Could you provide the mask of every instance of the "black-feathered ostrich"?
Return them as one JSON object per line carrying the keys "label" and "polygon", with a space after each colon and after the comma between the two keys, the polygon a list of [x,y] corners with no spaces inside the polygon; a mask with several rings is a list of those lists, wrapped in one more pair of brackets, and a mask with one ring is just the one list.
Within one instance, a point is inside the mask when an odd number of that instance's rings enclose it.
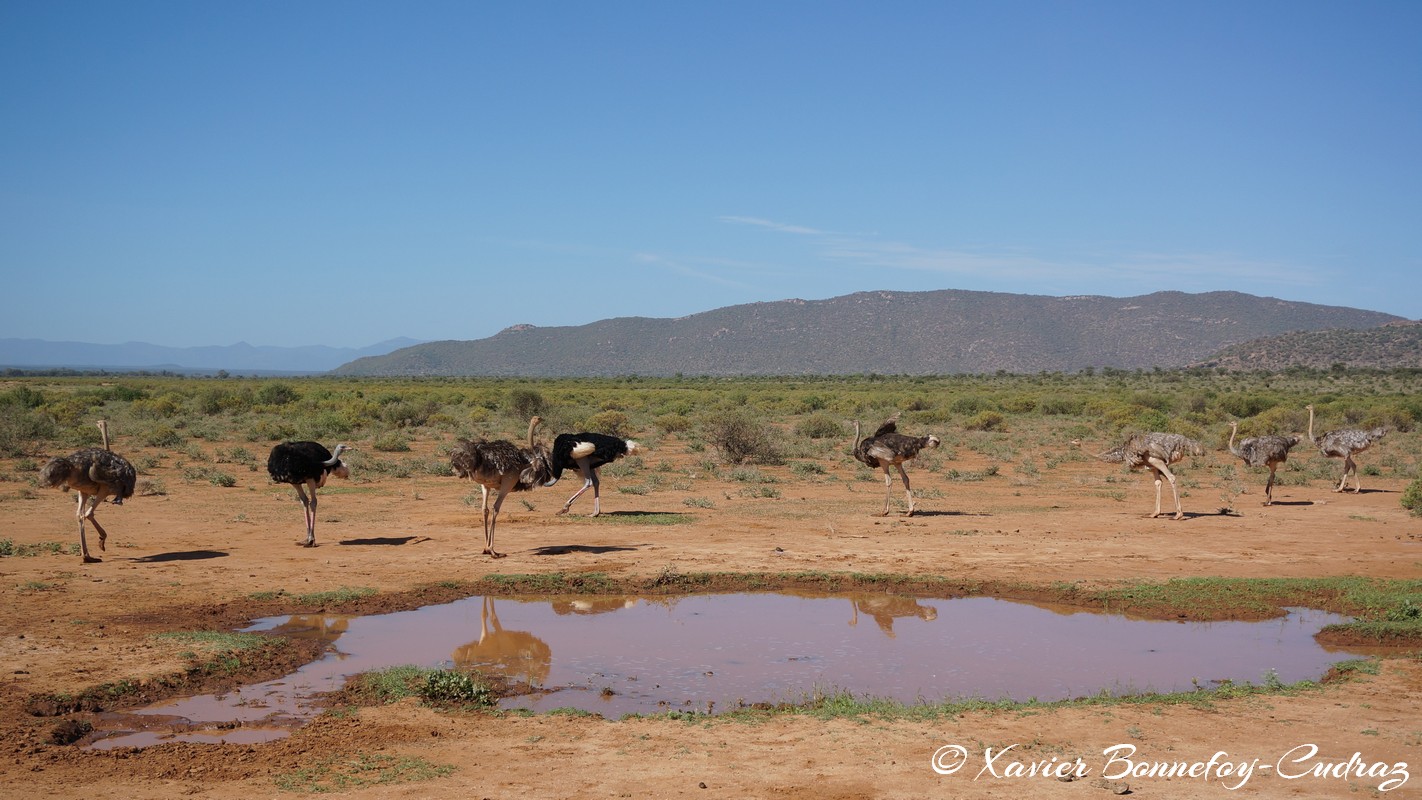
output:
{"label": "black-feathered ostrich", "polygon": [[1379,427],[1368,430],[1352,429],[1344,429],[1327,432],[1316,438],[1313,436],[1314,406],[1310,404],[1305,407],[1309,414],[1308,437],[1326,458],[1344,458],[1344,469],[1339,485],[1332,491],[1339,492],[1344,491],[1349,473],[1353,474],[1355,485],[1354,493],[1360,493],[1361,487],[1353,455],[1363,452],[1387,434],[1387,428]]}
{"label": "black-feathered ostrich", "polygon": [[112,504],[119,505],[134,494],[136,482],[136,470],[127,460],[111,451],[107,423],[101,420],[97,423],[102,435],[103,448],[84,448],[66,457],[53,458],[42,467],[40,473],[40,485],[49,488],[59,488],[63,491],[75,490],[77,494],[77,514],[82,563],[97,563],[102,560],[90,555],[85,537],[85,519],[93,524],[99,535],[99,550],[105,550],[107,533],[94,516],[97,505],[112,496]]}
{"label": "black-feathered ostrich", "polygon": [[[312,441],[281,442],[270,451],[267,468],[273,482],[292,484],[305,510],[307,537],[301,545],[307,547],[315,547],[314,532],[317,508],[317,489],[323,487],[331,474],[346,480],[349,476],[349,469],[339,456],[349,448],[343,444],[337,444],[333,453],[320,444]],[[309,498],[306,492],[307,487],[310,491]]]}
{"label": "black-feathered ostrich", "polygon": [[884,510],[879,516],[889,515],[890,496],[892,481],[891,467],[896,468],[902,480],[908,504],[907,516],[912,516],[915,508],[909,477],[903,467],[904,463],[915,458],[922,449],[938,447],[941,441],[936,436],[912,437],[898,433],[896,427],[900,415],[896,414],[878,427],[873,436],[861,440],[859,422],[854,420],[855,440],[853,452],[855,458],[870,467],[882,469],[885,475],[886,494]]}
{"label": "black-feathered ostrich", "polygon": [[[505,496],[511,492],[526,491],[551,483],[552,472],[547,448],[535,443],[534,433],[542,419],[536,416],[531,419],[528,431],[528,449],[523,449],[506,440],[461,440],[451,454],[451,466],[458,477],[475,481],[480,485],[482,493],[482,509],[486,546],[483,552],[493,558],[505,557],[494,550],[494,537],[498,514]],[[497,491],[491,518],[488,497],[490,490]]]}
{"label": "black-feathered ostrich", "polygon": [[645,449],[636,442],[605,434],[584,432],[573,434],[560,434],[555,438],[551,453],[552,480],[545,486],[552,486],[560,477],[564,470],[576,467],[584,481],[583,486],[574,493],[557,513],[561,515],[567,513],[574,501],[590,487],[594,490],[594,510],[591,516],[596,517],[600,515],[600,486],[598,470],[603,466],[625,456],[638,455]]}
{"label": "black-feathered ostrich", "polygon": [[1275,483],[1275,474],[1278,467],[1287,461],[1289,451],[1301,441],[1300,437],[1292,436],[1268,435],[1243,439],[1238,446],[1234,445],[1238,426],[1238,421],[1231,421],[1231,432],[1228,448],[1231,453],[1240,458],[1247,464],[1254,467],[1265,466],[1269,468],[1269,475],[1266,485],[1266,499],[1262,505],[1272,505],[1272,488]]}
{"label": "black-feathered ostrich", "polygon": [[1146,468],[1153,472],[1156,491],[1155,511],[1150,518],[1161,517],[1161,501],[1162,479],[1167,480],[1171,486],[1176,508],[1174,520],[1184,519],[1174,474],[1168,467],[1183,460],[1185,456],[1201,456],[1205,452],[1198,442],[1180,434],[1149,432],[1133,435],[1122,445],[1112,450],[1094,455],[1098,459],[1108,463],[1124,463],[1132,470]]}

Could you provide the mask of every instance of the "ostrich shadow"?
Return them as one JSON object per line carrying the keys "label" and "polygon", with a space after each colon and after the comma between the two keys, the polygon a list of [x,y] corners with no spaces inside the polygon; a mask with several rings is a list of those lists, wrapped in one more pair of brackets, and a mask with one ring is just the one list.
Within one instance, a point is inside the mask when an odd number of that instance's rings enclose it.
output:
{"label": "ostrich shadow", "polygon": [[340,540],[338,544],[344,546],[398,546],[408,544],[416,544],[429,541],[431,537],[414,535],[398,537],[378,537]]}
{"label": "ostrich shadow", "polygon": [[229,553],[223,551],[203,550],[184,551],[154,554],[130,559],[136,563],[160,563],[178,561],[190,561],[211,559],[215,558],[228,557]]}
{"label": "ostrich shadow", "polygon": [[550,556],[565,555],[576,553],[603,554],[613,552],[637,551],[641,546],[599,546],[577,545],[550,545],[534,548],[530,551],[533,556]]}
{"label": "ostrich shadow", "polygon": [[900,514],[900,518],[908,519],[922,517],[988,517],[993,516],[987,512],[950,511],[952,510],[928,510],[916,509],[911,516]]}
{"label": "ostrich shadow", "polygon": [[1315,505],[1315,502],[1310,500],[1301,500],[1297,501],[1273,501],[1270,505],[1277,506],[1310,506]]}
{"label": "ostrich shadow", "polygon": [[643,518],[670,517],[685,516],[685,514],[678,512],[654,511],[620,510],[618,511],[603,511],[595,518],[591,515],[568,514],[567,516],[572,518],[593,519],[598,519],[612,517],[635,518]]}

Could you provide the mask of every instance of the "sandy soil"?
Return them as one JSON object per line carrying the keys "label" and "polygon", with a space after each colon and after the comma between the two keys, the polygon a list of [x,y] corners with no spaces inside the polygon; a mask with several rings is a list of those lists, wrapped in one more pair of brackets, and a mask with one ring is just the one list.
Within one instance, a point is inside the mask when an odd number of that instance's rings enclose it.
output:
{"label": "sandy soil", "polygon": [[[785,714],[754,723],[442,713],[408,702],[322,718],[282,741],[258,745],[169,745],[107,753],[47,743],[59,717],[33,715],[33,698],[127,679],[141,682],[182,673],[186,646],[151,637],[163,631],[234,628],[252,616],[297,610],[250,597],[261,592],[309,593],[353,586],[378,589],[362,610],[389,609],[441,598],[437,583],[502,573],[595,572],[630,581],[697,572],[851,572],[938,576],[977,582],[1101,585],[1187,576],[1420,576],[1422,527],[1399,508],[1400,481],[1367,477],[1363,494],[1334,494],[1324,482],[1279,488],[1273,508],[1259,506],[1262,476],[1251,475],[1237,515],[1219,515],[1218,490],[1198,486],[1185,500],[1187,520],[1145,519],[1154,491],[1146,477],[1094,462],[1070,462],[1036,476],[1001,475],[971,484],[912,469],[922,499],[918,516],[876,517],[883,485],[857,478],[847,461],[808,479],[776,467],[778,498],[744,496],[745,484],[701,474],[702,456],[672,444],[648,459],[648,472],[676,470],[684,486],[635,495],[616,491],[642,477],[604,477],[603,510],[691,514],[689,525],[645,525],[588,518],[590,495],[565,518],[553,515],[576,482],[509,498],[498,531],[503,560],[482,557],[477,507],[464,503],[473,486],[453,478],[356,476],[322,495],[315,549],[299,548],[303,518],[289,488],[269,485],[264,472],[235,467],[235,488],[187,480],[172,466],[153,470],[169,492],[98,511],[111,536],[103,563],[86,565],[70,554],[0,559],[0,657],[5,665],[0,770],[17,797],[104,798],[282,796],[274,777],[331,757],[411,756],[456,769],[442,778],[349,791],[359,797],[1102,797],[1127,785],[1142,797],[1362,797],[1403,778],[1364,774],[1368,765],[1422,762],[1422,663],[1402,657],[1385,659],[1382,670],[1291,697],[1267,696],[1217,702],[1210,708],[1153,704],[968,714],[950,721],[823,720]],[[0,483],[0,536],[20,544],[75,540],[72,496],[46,490],[24,499],[20,483]],[[1103,753],[1116,745],[1134,746],[1134,763],[1246,761],[1258,766],[1238,791],[1239,775],[1164,777],[1116,775],[1127,765]],[[1009,761],[1075,763],[1086,765],[1080,780],[1005,776]],[[935,753],[952,744],[967,749],[962,768],[945,776],[931,769]],[[1292,766],[1279,760],[1312,743],[1317,755]],[[1420,775],[1388,795],[1422,797]],[[1337,765],[1330,774],[1284,779],[1320,765]],[[686,498],[709,498],[714,509],[688,507]],[[970,454],[952,467],[981,469]],[[986,755],[1016,745],[989,767]]]}

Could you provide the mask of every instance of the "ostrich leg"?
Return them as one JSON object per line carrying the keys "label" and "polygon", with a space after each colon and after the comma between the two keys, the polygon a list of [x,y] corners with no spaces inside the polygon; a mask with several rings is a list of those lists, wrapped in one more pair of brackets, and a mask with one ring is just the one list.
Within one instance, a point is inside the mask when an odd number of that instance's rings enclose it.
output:
{"label": "ostrich leg", "polygon": [[908,506],[907,516],[912,516],[915,509],[914,501],[910,486],[910,480],[902,464],[898,464],[897,468],[900,475],[905,489]]}
{"label": "ostrich leg", "polygon": [[86,508],[88,497],[81,492],[77,492],[77,509],[76,514],[78,525],[78,529],[81,547],[81,557],[82,563],[100,563],[101,559],[91,556],[87,546],[84,523],[86,516]]}

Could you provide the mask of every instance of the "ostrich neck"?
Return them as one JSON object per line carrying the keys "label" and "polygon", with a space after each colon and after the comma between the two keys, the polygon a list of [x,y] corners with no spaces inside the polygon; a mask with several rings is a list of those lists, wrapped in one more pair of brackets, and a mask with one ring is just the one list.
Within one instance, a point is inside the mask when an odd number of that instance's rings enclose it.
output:
{"label": "ostrich neck", "polygon": [[1308,410],[1309,412],[1308,436],[1311,441],[1315,441],[1313,432],[1314,416],[1314,409],[1310,406]]}
{"label": "ostrich neck", "polygon": [[1231,436],[1228,444],[1228,448],[1232,454],[1242,457],[1242,452],[1236,447],[1235,442],[1237,431],[1237,425],[1232,425],[1231,432]]}
{"label": "ostrich neck", "polygon": [[855,438],[853,450],[857,451],[861,440],[861,431],[859,422],[856,420],[854,423]]}
{"label": "ostrich neck", "polygon": [[530,421],[528,433],[529,450],[535,449],[535,442],[534,438],[536,429],[540,421],[536,417]]}

